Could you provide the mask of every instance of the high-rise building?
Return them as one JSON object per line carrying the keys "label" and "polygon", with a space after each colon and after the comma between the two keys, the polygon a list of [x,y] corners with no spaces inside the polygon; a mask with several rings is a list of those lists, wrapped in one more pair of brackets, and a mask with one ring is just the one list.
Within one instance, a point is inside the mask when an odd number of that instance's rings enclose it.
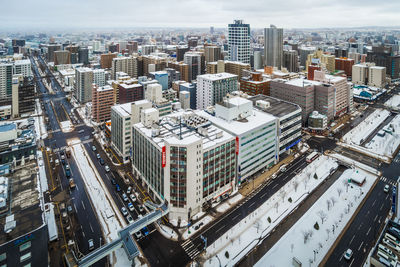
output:
{"label": "high-rise building", "polygon": [[299,48],[300,56],[300,66],[307,67],[306,62],[309,54],[313,54],[316,50],[316,48],[314,47],[306,47],[304,46]]}
{"label": "high-rise building", "polygon": [[83,63],[85,65],[89,64],[89,49],[86,47],[80,47],[78,53],[78,61],[79,63]]}
{"label": "high-rise building", "polygon": [[144,93],[143,86],[140,84],[130,84],[122,83],[118,85],[119,101],[120,104],[128,103],[144,99]]}
{"label": "high-rise building", "polygon": [[196,105],[197,109],[205,109],[210,106],[212,106],[221,101],[227,94],[238,90],[238,76],[233,74],[227,73],[220,73],[216,74],[209,74],[199,75],[197,78],[197,103]]}
{"label": "high-rise building", "polygon": [[343,70],[347,76],[351,77],[352,73],[352,67],[354,64],[354,59],[344,58],[335,58],[335,69],[338,70]]}
{"label": "high-rise building", "polygon": [[189,67],[189,81],[195,80],[197,77],[197,76],[201,74],[201,56],[199,53],[193,52],[186,52],[184,56],[184,63],[186,63]]}
{"label": "high-rise building", "polygon": [[179,62],[184,60],[184,57],[185,53],[189,51],[189,47],[187,46],[177,46],[176,49],[176,60]]}
{"label": "high-rise building", "polygon": [[376,66],[372,66],[369,68],[368,75],[368,85],[377,87],[382,88],[385,86],[386,82],[386,67]]}
{"label": "high-rise building", "polygon": [[168,67],[175,69],[176,71],[180,72],[181,78],[183,80],[187,82],[189,82],[189,65],[183,62],[168,62]]}
{"label": "high-rise building", "polygon": [[185,82],[187,83],[181,83],[179,86],[179,92],[181,92],[186,91],[190,93],[190,109],[195,110],[197,109],[197,82],[191,83]]}
{"label": "high-rise building", "polygon": [[212,46],[208,45],[204,47],[205,60],[207,63],[210,62],[215,62],[221,59],[222,59],[221,54],[221,48],[217,46]]}
{"label": "high-rise building", "polygon": [[283,67],[284,67],[290,72],[298,72],[299,70],[299,61],[298,52],[295,50],[284,50],[283,53]]}
{"label": "high-rise building", "polygon": [[47,61],[50,62],[54,62],[54,52],[60,50],[61,50],[61,45],[57,44],[49,44],[45,47],[47,47]]}
{"label": "high-rise building", "polygon": [[255,70],[262,69],[264,64],[263,63],[264,60],[263,59],[262,52],[260,51],[254,51],[253,56],[254,60],[253,58],[253,67]]}
{"label": "high-rise building", "polygon": [[228,24],[228,56],[229,60],[234,61],[238,61],[243,63],[250,64],[250,24],[244,24],[242,20],[235,20],[233,24]]}
{"label": "high-rise building", "polygon": [[105,73],[104,69],[94,69],[93,72],[93,83],[94,83],[100,87],[104,86],[105,84]]}
{"label": "high-rise building", "polygon": [[270,28],[265,28],[264,31],[264,66],[268,66],[276,67],[281,70],[283,58],[283,28],[278,28],[274,25],[270,25]]}
{"label": "high-rise building", "polygon": [[[239,80],[244,76],[244,71],[249,71],[252,69],[251,68],[250,64],[240,62],[236,61],[237,62],[231,61],[224,61],[220,60],[217,64],[217,73],[225,72],[237,75]],[[221,66],[223,62],[224,66],[222,71],[221,69]]]}
{"label": "high-rise building", "polygon": [[325,66],[326,70],[331,73],[333,73],[335,70],[335,56],[333,55],[326,54],[322,54],[321,57],[321,64]]}
{"label": "high-rise building", "polygon": [[110,86],[108,85],[101,87],[96,86],[98,85],[93,84],[92,87],[92,119],[97,123],[109,121],[111,117],[111,108],[115,103],[114,89]]}
{"label": "high-rise building", "polygon": [[54,51],[54,65],[56,66],[58,65],[71,64],[70,58],[71,60],[71,55],[69,51],[65,50],[60,50],[58,51]]}
{"label": "high-rise building", "polygon": [[119,72],[123,72],[127,74],[131,77],[137,78],[138,77],[139,63],[139,59],[140,58],[131,56],[132,57],[117,57],[112,59],[112,68],[111,75],[112,79],[116,79],[116,73]]}
{"label": "high-rise building", "polygon": [[84,67],[80,67],[82,68],[76,68],[75,71],[75,96],[79,103],[83,104],[92,100],[92,91],[93,77],[93,73],[92,69]]}
{"label": "high-rise building", "polygon": [[352,66],[352,82],[356,84],[363,85],[364,85],[367,83],[368,75],[368,65],[364,64],[356,64]]}
{"label": "high-rise building", "polygon": [[114,57],[115,59],[118,55],[118,53],[110,53],[106,54],[101,54],[100,59],[100,65],[102,69],[111,69],[112,67],[112,62]]}

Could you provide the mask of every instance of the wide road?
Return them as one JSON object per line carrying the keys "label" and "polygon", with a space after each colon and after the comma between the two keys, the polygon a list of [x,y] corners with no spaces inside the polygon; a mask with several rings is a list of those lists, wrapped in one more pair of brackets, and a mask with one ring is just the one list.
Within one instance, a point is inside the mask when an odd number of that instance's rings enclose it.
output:
{"label": "wide road", "polygon": [[292,179],[299,172],[304,168],[307,164],[305,159],[307,155],[302,155],[296,159],[287,167],[287,171],[279,174],[276,178],[263,187],[255,194],[251,195],[242,203],[222,217],[219,218],[215,221],[202,232],[196,234],[182,245],[190,257],[194,258],[203,250],[204,244],[200,234],[207,239],[207,246],[209,246],[229,230],[240,221],[258,208],[282,187]]}
{"label": "wide road", "polygon": [[[71,174],[77,186],[72,190],[69,189],[69,183],[65,173],[65,166],[58,166],[58,177],[61,182],[61,188],[56,190],[64,189],[70,193],[70,204],[74,207],[80,226],[80,230],[73,234],[75,235],[79,250],[83,254],[89,253],[88,242],[89,239],[93,239],[95,248],[99,247],[103,243],[101,229],[92,206],[86,193],[83,181],[77,166],[73,158],[66,158],[66,164],[69,164],[71,170]],[[60,129],[58,118],[61,114],[56,114],[57,110],[60,112],[60,108],[55,110],[52,104],[52,99],[61,97],[65,100],[65,96],[60,90],[54,95],[50,95],[44,85],[41,79],[36,65],[33,59],[31,59],[33,70],[36,80],[37,86],[42,94],[42,103],[44,103],[45,111],[49,119],[49,129],[50,133],[49,137],[44,141],[46,146],[50,147],[56,151],[63,150],[67,145],[67,139],[75,137],[80,138],[77,132],[81,128],[76,128],[74,132],[64,134]],[[107,259],[103,259],[93,266],[105,266]],[[80,127],[85,129],[85,133],[90,133],[89,127]]]}
{"label": "wide road", "polygon": [[[341,239],[328,259],[325,266],[330,266],[334,267],[343,266],[362,266],[366,259],[370,250],[374,245],[379,235],[379,231],[385,222],[385,219],[389,212],[391,207],[391,194],[385,193],[383,189],[386,183],[381,180],[379,180],[377,184],[366,201]],[[343,254],[349,247],[353,252],[353,256],[350,261],[344,259]],[[388,181],[385,177],[381,179]]]}

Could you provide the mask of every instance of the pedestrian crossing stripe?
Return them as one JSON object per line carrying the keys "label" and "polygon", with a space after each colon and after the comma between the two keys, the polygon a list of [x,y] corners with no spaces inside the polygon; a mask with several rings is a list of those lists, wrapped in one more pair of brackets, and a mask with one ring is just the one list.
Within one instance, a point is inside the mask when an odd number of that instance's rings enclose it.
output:
{"label": "pedestrian crossing stripe", "polygon": [[193,244],[193,242],[189,239],[187,240],[181,244],[182,247],[188,256],[192,259],[193,259],[199,255],[201,251],[197,250],[199,249]]}
{"label": "pedestrian crossing stripe", "polygon": [[396,181],[393,180],[389,178],[385,177],[381,176],[383,177],[380,177],[380,180],[386,183],[393,185],[393,186],[396,185]]}

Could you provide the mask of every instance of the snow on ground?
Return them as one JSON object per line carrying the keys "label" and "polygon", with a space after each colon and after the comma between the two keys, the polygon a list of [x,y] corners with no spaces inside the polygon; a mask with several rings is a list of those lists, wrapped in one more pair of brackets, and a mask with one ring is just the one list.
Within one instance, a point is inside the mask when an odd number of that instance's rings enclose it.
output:
{"label": "snow on ground", "polygon": [[232,205],[236,205],[236,203],[240,201],[243,197],[239,192],[238,194],[224,202],[218,206],[216,208],[217,211],[222,213],[223,212],[227,211]]}
{"label": "snow on ground", "polygon": [[[209,215],[207,215],[197,222],[191,226],[186,230],[185,231],[182,236],[184,240],[188,239],[190,237],[205,226],[213,220],[213,217]],[[200,227],[196,230],[195,231],[195,227]],[[202,224],[201,226],[199,225]]]}
{"label": "snow on ground", "polygon": [[73,127],[74,129],[73,125],[72,125],[70,120],[65,120],[67,121],[61,121],[60,124],[62,132],[69,132],[73,131]]}
{"label": "snow on ground", "polygon": [[[104,190],[105,186],[97,170],[94,166],[92,161],[86,155],[86,151],[82,145],[83,144],[76,144],[72,146],[72,154],[74,157],[86,187],[87,193],[88,193],[100,224],[104,235],[107,241],[118,239],[118,231],[122,228],[126,226],[125,220],[124,219],[113,201],[111,196],[107,190]],[[129,261],[126,254],[122,248],[119,248],[111,258],[115,266],[130,266]]]}
{"label": "snow on ground", "polygon": [[400,109],[400,95],[397,94],[395,95],[388,100],[386,101],[384,105],[390,108],[396,109]]}
{"label": "snow on ground", "polygon": [[81,118],[87,126],[92,127],[96,124],[91,120],[89,116],[85,116],[87,115],[86,112],[86,108],[87,110],[86,106],[82,106],[84,107],[76,107],[76,110]]}
{"label": "snow on ground", "polygon": [[[297,207],[302,200],[329,176],[330,172],[337,168],[338,164],[335,160],[324,155],[322,155],[311,163],[284,186],[259,208],[242,220],[223,235],[207,248],[206,255],[205,266],[232,266],[236,263],[247,253],[259,243],[259,238],[269,235],[269,232]],[[229,258],[224,255],[228,250]],[[289,265],[275,265],[278,266],[291,266]]]}
{"label": "snow on ground", "polygon": [[383,128],[383,131],[387,130],[383,137],[376,135],[369,143],[364,146],[372,152],[390,157],[392,157],[394,153],[397,149],[400,144],[400,115],[397,115],[390,123]]}
{"label": "snow on ground", "polygon": [[165,237],[172,240],[178,241],[178,235],[174,230],[167,226],[162,224],[156,224],[159,228],[159,232]]}
{"label": "snow on ground", "polygon": [[[277,266],[292,266],[292,261],[294,256],[303,266],[317,266],[326,254],[355,211],[374,183],[377,177],[360,169],[348,169],[339,178],[297,222],[255,265],[256,267]],[[348,185],[347,178],[353,178],[356,176],[367,179],[362,187],[352,184]],[[349,247],[354,250],[358,248],[354,245]],[[318,251],[315,255],[313,251]]]}
{"label": "snow on ground", "polygon": [[42,114],[43,114],[39,101],[37,99],[36,104],[36,113],[40,116],[36,117],[35,118],[35,131],[37,136],[37,140],[43,139],[47,138],[47,132],[43,118]]}
{"label": "snow on ground", "polygon": [[44,192],[48,191],[48,187],[47,178],[46,174],[45,165],[43,161],[43,154],[41,150],[37,150],[37,158],[39,169],[39,174],[40,192]]}
{"label": "snow on ground", "polygon": [[382,109],[376,109],[376,110],[357,126],[350,131],[343,137],[343,141],[347,143],[348,144],[352,144],[359,145],[390,115],[390,112],[386,110]]}
{"label": "snow on ground", "polygon": [[365,154],[369,156],[383,161],[387,163],[390,163],[390,160],[388,156],[382,155],[375,153],[375,151],[371,151],[370,149],[357,145],[351,145],[344,143],[340,143],[339,141],[338,145],[348,148],[361,153],[361,154]]}

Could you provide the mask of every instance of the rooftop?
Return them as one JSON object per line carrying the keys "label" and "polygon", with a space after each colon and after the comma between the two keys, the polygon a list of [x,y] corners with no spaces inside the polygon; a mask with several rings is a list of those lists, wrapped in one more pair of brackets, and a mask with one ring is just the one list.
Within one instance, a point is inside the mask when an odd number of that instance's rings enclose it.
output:
{"label": "rooftop", "polygon": [[[252,97],[247,98],[253,102],[253,106],[270,114],[277,117],[282,117],[295,111],[301,109],[297,104],[292,103],[276,98],[259,94],[261,95],[252,96]],[[261,107],[256,107],[256,101],[261,100],[269,102],[270,106],[268,108],[264,109],[260,108]]]}
{"label": "rooftop", "polygon": [[209,74],[199,75],[196,77],[207,80],[214,81],[230,78],[237,78],[238,76],[233,74],[227,73],[223,72],[225,73],[211,74]]}
{"label": "rooftop", "polygon": [[316,81],[310,80],[298,78],[299,79],[294,79],[286,81],[286,85],[287,84],[295,86],[302,87],[312,85],[320,85],[323,83]]}
{"label": "rooftop", "polygon": [[131,107],[132,103],[126,103],[124,104],[116,105],[112,106],[112,109],[120,114],[120,116],[126,117],[124,116],[130,116],[131,114]]}
{"label": "rooftop", "polygon": [[2,133],[7,132],[13,130],[17,129],[16,128],[16,124],[14,123],[8,123],[0,125],[0,132],[4,132]]}

